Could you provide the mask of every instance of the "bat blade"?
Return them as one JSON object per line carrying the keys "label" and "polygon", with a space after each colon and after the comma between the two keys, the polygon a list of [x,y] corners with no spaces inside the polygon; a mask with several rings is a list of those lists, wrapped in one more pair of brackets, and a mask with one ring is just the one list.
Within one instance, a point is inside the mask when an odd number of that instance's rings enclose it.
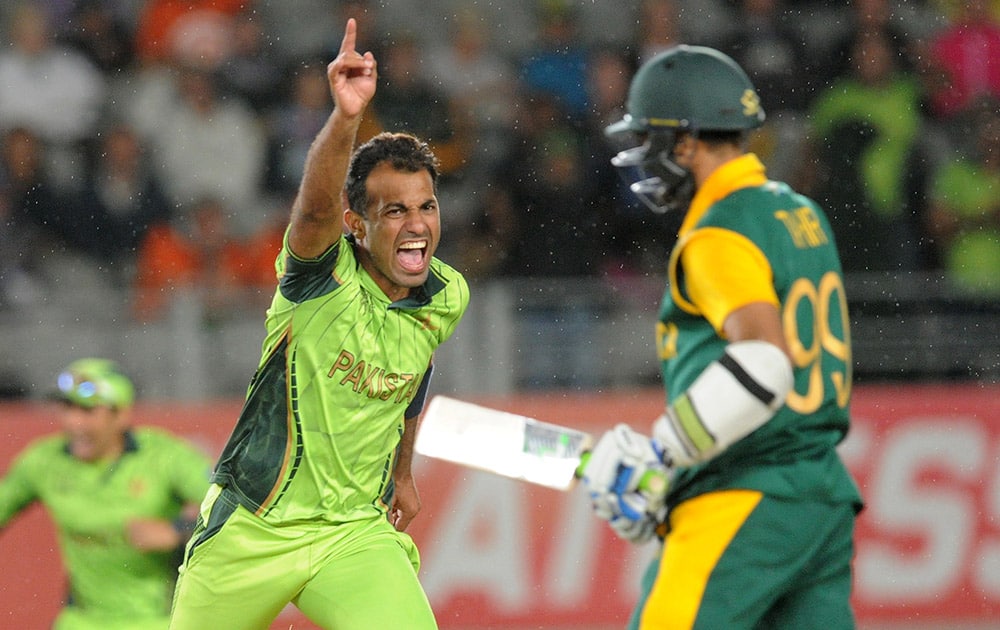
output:
{"label": "bat blade", "polygon": [[582,455],[592,446],[592,436],[584,432],[520,415],[490,408],[444,396],[438,395],[431,400],[424,413],[415,445],[416,452],[434,458],[551,488],[566,491],[573,487]]}

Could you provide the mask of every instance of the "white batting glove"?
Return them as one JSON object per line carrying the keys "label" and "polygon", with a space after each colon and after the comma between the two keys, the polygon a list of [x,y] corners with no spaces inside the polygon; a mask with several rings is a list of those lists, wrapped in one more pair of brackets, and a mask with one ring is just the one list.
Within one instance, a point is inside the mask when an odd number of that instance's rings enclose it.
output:
{"label": "white batting glove", "polygon": [[[592,498],[592,504],[596,515],[607,522],[617,536],[631,543],[640,544],[644,543],[651,539],[660,523],[665,517],[666,508],[662,507],[654,510],[640,493],[632,493],[618,499],[606,495]],[[627,516],[619,510],[618,500],[628,501],[632,509],[637,510],[639,517],[634,519]]]}
{"label": "white batting glove", "polygon": [[661,461],[649,438],[636,432],[627,425],[619,424],[600,438],[591,452],[583,473],[583,480],[588,489],[595,514],[600,518],[607,521],[620,537],[633,542],[643,542],[651,537],[665,512],[664,503],[670,471]]}

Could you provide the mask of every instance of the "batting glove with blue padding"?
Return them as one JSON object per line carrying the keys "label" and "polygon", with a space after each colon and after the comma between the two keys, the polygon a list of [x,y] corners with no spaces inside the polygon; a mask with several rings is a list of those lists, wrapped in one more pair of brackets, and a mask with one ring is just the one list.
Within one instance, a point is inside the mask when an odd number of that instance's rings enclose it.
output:
{"label": "batting glove with blue padding", "polygon": [[607,522],[619,536],[631,542],[641,543],[650,539],[665,515],[664,504],[670,473],[650,438],[638,433],[625,424],[619,424],[602,436],[590,452],[582,478],[587,487],[595,514]]}

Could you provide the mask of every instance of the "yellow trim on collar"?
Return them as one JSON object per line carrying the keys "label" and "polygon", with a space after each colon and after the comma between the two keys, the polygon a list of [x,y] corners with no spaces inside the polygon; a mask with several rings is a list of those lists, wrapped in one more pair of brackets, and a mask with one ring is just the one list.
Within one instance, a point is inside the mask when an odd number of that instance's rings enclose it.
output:
{"label": "yellow trim on collar", "polygon": [[[668,266],[669,285],[672,298],[679,308],[691,314],[705,316],[717,330],[728,311],[748,301],[760,300],[776,302],[777,298],[770,283],[773,273],[769,263],[757,247],[742,235],[726,230],[711,230],[695,229],[710,207],[739,189],[764,185],[767,181],[764,166],[755,154],[748,153],[723,164],[699,187],[680,228],[678,241],[672,250]],[[698,234],[712,241],[708,247],[719,250],[711,256],[717,265],[730,264],[729,256],[736,256],[745,261],[753,261],[753,265],[735,265],[741,269],[745,269],[746,275],[737,286],[741,289],[733,294],[734,303],[721,301],[708,305],[712,313],[703,313],[699,307],[680,290],[681,283],[678,271],[681,267],[681,256],[686,246]],[[706,268],[696,268],[696,272],[706,271]]]}
{"label": "yellow trim on collar", "polygon": [[755,154],[747,153],[724,164],[711,174],[699,187],[686,214],[678,235],[683,237],[685,233],[691,231],[712,205],[737,190],[748,187],[764,185],[767,180],[764,166]]}

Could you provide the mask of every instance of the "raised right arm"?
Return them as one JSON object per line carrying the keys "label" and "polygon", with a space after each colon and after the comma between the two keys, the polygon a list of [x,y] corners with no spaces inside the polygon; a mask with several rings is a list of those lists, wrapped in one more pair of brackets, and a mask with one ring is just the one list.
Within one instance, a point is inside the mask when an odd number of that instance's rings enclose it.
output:
{"label": "raised right arm", "polygon": [[288,238],[289,247],[296,256],[307,259],[318,257],[340,238],[343,228],[343,209],[342,194],[358,128],[364,111],[375,92],[377,74],[375,60],[371,52],[360,54],[355,50],[357,23],[353,18],[348,20],[339,54],[327,67],[327,74],[334,103],[333,111],[313,142],[307,155],[303,177],[292,208]]}

